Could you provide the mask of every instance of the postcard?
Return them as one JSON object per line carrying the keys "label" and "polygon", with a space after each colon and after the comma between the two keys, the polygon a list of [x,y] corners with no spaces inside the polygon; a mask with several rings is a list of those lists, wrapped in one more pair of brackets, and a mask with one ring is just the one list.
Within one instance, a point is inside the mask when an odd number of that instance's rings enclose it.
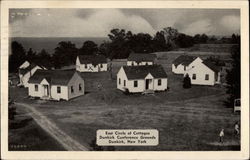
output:
{"label": "postcard", "polygon": [[87,1],[1,1],[1,147],[3,159],[245,159],[249,158],[249,28],[248,1]]}

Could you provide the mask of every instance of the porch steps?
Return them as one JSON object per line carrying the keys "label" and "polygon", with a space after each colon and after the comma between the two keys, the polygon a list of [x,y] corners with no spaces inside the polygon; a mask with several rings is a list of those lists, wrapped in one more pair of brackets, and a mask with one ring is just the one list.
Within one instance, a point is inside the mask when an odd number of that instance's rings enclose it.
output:
{"label": "porch steps", "polygon": [[142,92],[143,95],[150,94],[154,94],[155,93],[154,90],[144,90],[146,91]]}
{"label": "porch steps", "polygon": [[42,97],[41,98],[41,99],[46,100],[50,100],[52,99],[48,96],[44,96]]}

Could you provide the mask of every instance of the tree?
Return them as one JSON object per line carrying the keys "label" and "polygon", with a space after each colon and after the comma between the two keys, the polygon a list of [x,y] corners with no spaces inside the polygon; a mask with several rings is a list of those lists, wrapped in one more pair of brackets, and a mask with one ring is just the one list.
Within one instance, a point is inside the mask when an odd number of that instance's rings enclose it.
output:
{"label": "tree", "polygon": [[82,55],[92,55],[97,53],[98,51],[98,45],[92,41],[85,41],[82,46],[79,50],[79,54]]}
{"label": "tree", "polygon": [[234,100],[241,97],[241,63],[240,59],[241,57],[240,52],[241,54],[240,45],[241,44],[234,46],[231,48],[232,68],[229,70],[227,70],[226,81],[227,85],[228,84],[227,88],[227,92],[229,95],[229,96],[226,103],[227,106],[232,107],[234,104]]}
{"label": "tree", "polygon": [[166,42],[167,46],[173,48],[175,48],[176,47],[175,42],[176,39],[179,33],[178,34],[178,30],[171,27],[167,27],[163,29],[164,35]]}
{"label": "tree", "polygon": [[166,41],[164,36],[164,32],[162,31],[158,32],[157,32],[153,39],[153,48],[154,52],[161,51],[165,51],[169,49],[166,44]]}
{"label": "tree", "polygon": [[36,61],[37,55],[36,56],[36,52],[33,51],[32,48],[29,48],[28,52],[27,53],[27,60],[31,62],[32,62]]}
{"label": "tree", "polygon": [[203,35],[197,34],[196,34],[193,38],[194,43],[198,44],[203,43],[207,43],[207,42],[209,38],[206,34],[201,34]]}
{"label": "tree", "polygon": [[194,42],[193,41],[193,37],[190,36],[182,33],[180,33],[177,37],[175,41],[176,41],[176,45],[177,45],[182,48],[185,48],[193,46]]}
{"label": "tree", "polygon": [[11,54],[9,58],[9,72],[16,72],[18,71],[18,67],[26,60],[26,52],[22,45],[16,41],[13,41],[11,44]]}
{"label": "tree", "polygon": [[186,74],[183,80],[183,88],[188,89],[186,88],[191,88],[191,80],[188,74]]}
{"label": "tree", "polygon": [[194,43],[199,44],[200,42],[200,34],[196,34],[193,38]]}
{"label": "tree", "polygon": [[200,38],[200,43],[207,43],[208,39],[208,36],[206,34],[202,34]]}
{"label": "tree", "polygon": [[53,67],[52,58],[50,54],[44,49],[42,49],[41,52],[38,53],[37,58],[38,61],[36,61],[37,64],[41,64],[48,69],[51,69]]}
{"label": "tree", "polygon": [[61,68],[59,67],[70,65],[75,63],[76,58],[78,51],[78,50],[74,44],[69,41],[68,42],[62,41],[63,42],[59,42],[57,48],[56,46],[55,51],[52,57],[55,68]]}
{"label": "tree", "polygon": [[146,33],[137,33],[139,34],[135,34],[128,38],[129,47],[133,52],[140,53],[149,53],[153,52],[153,43],[152,36]]}
{"label": "tree", "polygon": [[206,43],[214,43],[212,44],[217,43],[218,40],[217,39],[214,35],[208,38],[208,42]]}
{"label": "tree", "polygon": [[109,53],[109,57],[111,60],[115,58],[127,58],[129,54],[131,51],[129,46],[128,39],[129,38],[132,36],[132,32],[127,32],[123,29],[112,29],[108,35],[108,36],[111,41],[108,46]]}
{"label": "tree", "polygon": [[240,42],[240,36],[238,35],[232,34],[231,41],[231,43],[235,44],[239,44]]}

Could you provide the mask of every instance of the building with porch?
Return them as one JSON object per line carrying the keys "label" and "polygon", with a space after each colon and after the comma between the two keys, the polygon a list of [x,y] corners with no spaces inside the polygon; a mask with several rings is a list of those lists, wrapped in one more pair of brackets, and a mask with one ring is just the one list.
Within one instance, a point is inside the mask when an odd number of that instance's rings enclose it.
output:
{"label": "building with porch", "polygon": [[167,75],[165,71],[161,65],[147,65],[143,66],[122,66],[118,72],[117,75],[117,87],[118,89],[123,91],[127,91],[131,93],[137,93],[150,91],[154,92],[155,91],[163,91],[167,90],[167,83],[168,85]]}
{"label": "building with porch", "polygon": [[157,58],[155,54],[147,53],[148,54],[142,53],[131,53],[128,58],[127,61],[127,65],[130,66],[145,65],[151,65],[155,64],[156,58]]}
{"label": "building with porch", "polygon": [[31,76],[28,82],[28,92],[29,96],[34,97],[38,97],[42,99],[55,100],[62,100],[60,99],[67,100],[67,101],[71,99],[79,96],[84,95],[84,81],[83,79],[77,71],[73,70],[41,70],[39,69]]}
{"label": "building with porch", "polygon": [[99,72],[106,71],[108,70],[108,66],[107,59],[102,55],[78,55],[76,59],[76,70],[80,72]]}

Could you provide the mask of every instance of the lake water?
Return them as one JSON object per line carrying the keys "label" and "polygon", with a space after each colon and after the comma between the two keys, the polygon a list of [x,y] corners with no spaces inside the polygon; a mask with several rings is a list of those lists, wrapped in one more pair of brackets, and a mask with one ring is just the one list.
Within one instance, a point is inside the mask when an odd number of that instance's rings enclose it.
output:
{"label": "lake water", "polygon": [[109,39],[106,37],[83,37],[79,38],[69,37],[48,37],[42,38],[20,37],[12,37],[11,39],[10,37],[10,42],[15,41],[16,41],[22,44],[26,51],[28,51],[30,47],[31,49],[32,47],[33,51],[39,52],[43,49],[44,49],[49,53],[51,54],[54,53],[54,50],[57,46],[59,42],[64,41],[70,41],[75,44],[77,48],[80,48],[83,44],[85,41],[90,40],[94,42],[99,45],[104,41],[108,41]]}

